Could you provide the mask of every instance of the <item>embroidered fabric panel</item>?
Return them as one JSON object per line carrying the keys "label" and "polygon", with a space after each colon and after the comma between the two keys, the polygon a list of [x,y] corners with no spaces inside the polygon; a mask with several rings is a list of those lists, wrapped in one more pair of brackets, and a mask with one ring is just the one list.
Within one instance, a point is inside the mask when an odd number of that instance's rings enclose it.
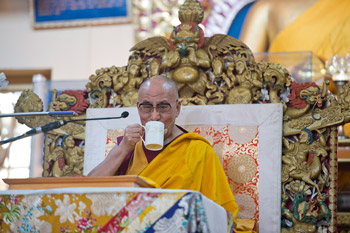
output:
{"label": "embroidered fabric panel", "polygon": [[110,151],[117,143],[117,138],[124,135],[124,129],[108,129],[107,132],[107,136],[105,152],[105,157],[107,156]]}
{"label": "embroidered fabric panel", "polygon": [[110,218],[118,213],[118,229],[122,229],[126,232],[137,232],[136,230],[146,229],[149,226],[173,205],[178,200],[186,193],[181,192],[161,194],[162,193],[142,193],[126,192],[116,193],[111,193],[64,194],[41,194],[19,195],[0,195],[0,232],[104,232],[102,227],[112,219]]}
{"label": "embroidered fabric panel", "polygon": [[202,232],[204,233],[209,232],[208,224],[201,197],[198,193],[191,195],[188,193],[179,200],[157,221],[146,231],[147,233],[162,232],[170,232],[169,228],[170,229],[177,229],[176,232]]}
{"label": "embroidered fabric panel", "polygon": [[[217,211],[216,209],[203,207],[205,202],[201,194],[194,192],[120,192],[82,193],[57,193],[45,194],[38,192],[39,193],[22,195],[23,194],[0,195],[0,232],[45,232],[45,233],[56,232],[64,233],[73,232],[169,232],[169,229],[173,229],[177,232],[210,232],[213,227],[209,225],[206,215],[206,211]],[[227,229],[232,228],[229,224]]]}
{"label": "embroidered fabric panel", "polygon": [[259,152],[259,126],[241,126],[226,125],[222,126],[186,126],[185,129],[189,131],[198,133],[209,141],[219,158],[222,164],[230,185],[230,186],[240,210],[237,217],[243,219],[253,219],[257,221],[259,220],[259,188],[259,162],[258,158]]}
{"label": "embroidered fabric panel", "polygon": [[[108,222],[101,230],[101,232],[117,233],[125,230],[125,232],[148,232],[146,233],[162,232],[166,233],[171,231],[172,228],[176,232],[209,232],[209,230],[201,197],[198,193],[187,193],[179,199],[173,199],[172,206],[168,209],[163,208],[168,206],[159,202],[155,204],[148,198],[143,198],[142,202],[136,201],[133,200],[129,203]],[[155,211],[154,205],[162,207],[165,211]],[[141,219],[141,215],[143,215],[143,222],[138,221]],[[142,212],[146,212],[148,214],[139,214]],[[134,207],[130,208],[130,206],[137,206],[137,208]],[[135,210],[130,212],[128,209]],[[160,198],[153,201],[161,200]],[[139,218],[136,218],[138,213]],[[137,219],[132,221],[131,219]]]}

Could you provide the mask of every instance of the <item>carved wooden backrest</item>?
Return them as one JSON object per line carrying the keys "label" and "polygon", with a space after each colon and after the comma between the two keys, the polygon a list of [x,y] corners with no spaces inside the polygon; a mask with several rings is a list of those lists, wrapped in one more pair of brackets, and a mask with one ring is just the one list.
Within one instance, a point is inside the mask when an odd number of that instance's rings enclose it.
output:
{"label": "carved wooden backrest", "polygon": [[[336,232],[336,221],[337,133],[337,126],[350,121],[348,94],[350,90],[348,84],[343,90],[337,102],[327,90],[327,82],[320,87],[314,83],[295,83],[287,70],[277,63],[265,62],[255,62],[253,54],[243,42],[226,35],[218,34],[205,39],[203,31],[199,26],[203,18],[203,9],[197,0],[187,0],[178,11],[181,24],[176,26],[169,38],[158,36],[143,40],[130,49],[131,53],[127,66],[101,68],[91,75],[84,91],[76,91],[68,90],[59,94],[54,91],[53,99],[49,106],[49,111],[74,110],[80,115],[64,119],[74,119],[85,118],[86,108],[130,107],[136,105],[138,88],[144,80],[155,75],[162,74],[172,79],[177,83],[182,105],[245,104],[283,103],[283,119],[282,184],[282,231],[297,231],[301,229],[312,232],[316,229],[329,232]],[[63,126],[46,134],[45,141],[43,176],[70,176],[82,173],[82,159],[84,152],[85,127],[84,122],[74,122]],[[42,111],[42,104],[31,92],[25,91],[14,108],[16,112],[33,111]],[[48,123],[49,119],[38,117],[32,118],[20,117],[19,121],[31,127],[35,127]],[[66,139],[75,141],[75,146],[68,146]]]}

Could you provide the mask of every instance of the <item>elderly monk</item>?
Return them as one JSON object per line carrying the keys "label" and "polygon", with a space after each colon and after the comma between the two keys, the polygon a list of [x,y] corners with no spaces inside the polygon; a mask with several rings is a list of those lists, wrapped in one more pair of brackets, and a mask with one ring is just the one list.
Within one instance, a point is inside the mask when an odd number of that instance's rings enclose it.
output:
{"label": "elderly monk", "polygon": [[224,208],[233,214],[236,219],[238,208],[219,159],[212,148],[208,141],[196,133],[190,133],[174,123],[180,113],[181,105],[179,100],[178,91],[176,83],[164,76],[154,76],[143,83],[139,89],[137,106],[142,125],[144,125],[149,121],[160,121],[164,123],[164,146],[162,150],[158,151],[151,151],[144,148],[143,141],[139,138],[143,136],[144,130],[141,125],[135,124],[127,126],[121,142],[112,149],[104,161],[103,161],[87,175],[91,176],[130,175],[136,175],[148,178],[158,184],[161,188],[178,189],[185,189],[198,191]]}

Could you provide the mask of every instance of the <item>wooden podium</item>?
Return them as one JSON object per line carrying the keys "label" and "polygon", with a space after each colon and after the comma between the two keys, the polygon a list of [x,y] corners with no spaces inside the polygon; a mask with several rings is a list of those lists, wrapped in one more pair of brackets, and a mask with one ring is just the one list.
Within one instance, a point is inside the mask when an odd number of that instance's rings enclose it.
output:
{"label": "wooden podium", "polygon": [[9,190],[22,190],[45,189],[61,188],[76,187],[137,187],[154,188],[154,186],[146,181],[140,177],[136,176],[108,176],[104,177],[44,177],[34,178],[12,179],[3,179],[4,182],[9,185]]}

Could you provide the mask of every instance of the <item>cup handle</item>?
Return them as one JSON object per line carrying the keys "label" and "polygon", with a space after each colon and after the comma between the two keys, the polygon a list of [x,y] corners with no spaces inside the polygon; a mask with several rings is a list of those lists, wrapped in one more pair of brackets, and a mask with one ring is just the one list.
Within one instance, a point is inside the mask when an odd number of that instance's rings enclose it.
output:
{"label": "cup handle", "polygon": [[141,135],[140,137],[144,144],[145,144],[145,142],[143,138],[142,137]]}
{"label": "cup handle", "polygon": [[[141,135],[140,137],[144,144],[145,144],[145,141],[142,137]],[[145,126],[141,125],[144,129],[146,129]]]}

